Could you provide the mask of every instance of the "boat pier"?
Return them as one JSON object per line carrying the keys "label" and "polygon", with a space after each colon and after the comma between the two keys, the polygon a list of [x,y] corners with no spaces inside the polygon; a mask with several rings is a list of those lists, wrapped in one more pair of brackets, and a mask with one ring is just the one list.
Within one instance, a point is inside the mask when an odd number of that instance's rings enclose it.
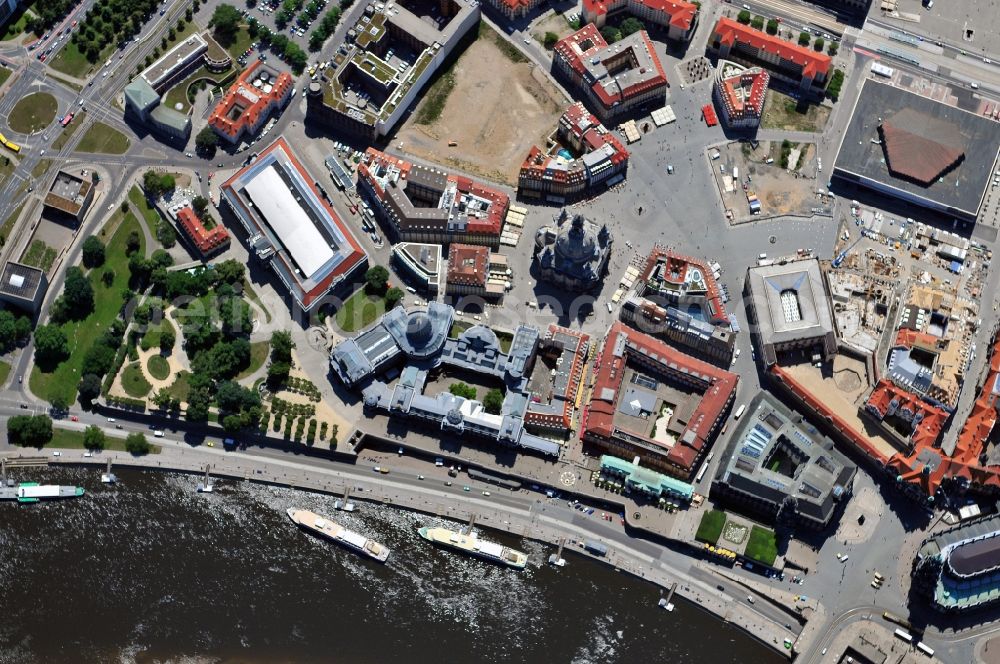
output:
{"label": "boat pier", "polygon": [[671,601],[678,585],[678,583],[674,582],[669,589],[668,594],[666,598],[661,598],[657,605],[667,610],[668,612],[673,611],[674,607],[673,603]]}
{"label": "boat pier", "polygon": [[550,555],[548,559],[549,563],[557,567],[562,567],[566,565],[566,560],[561,556],[567,539],[564,537],[559,540],[556,553]]}
{"label": "boat pier", "polygon": [[106,470],[101,476],[101,482],[107,484],[113,484],[117,482],[117,478],[112,472],[112,459],[108,458]]}
{"label": "boat pier", "polygon": [[197,485],[197,492],[202,493],[212,493],[214,488],[210,478],[210,473],[211,465],[206,464],[204,478],[202,482]]}

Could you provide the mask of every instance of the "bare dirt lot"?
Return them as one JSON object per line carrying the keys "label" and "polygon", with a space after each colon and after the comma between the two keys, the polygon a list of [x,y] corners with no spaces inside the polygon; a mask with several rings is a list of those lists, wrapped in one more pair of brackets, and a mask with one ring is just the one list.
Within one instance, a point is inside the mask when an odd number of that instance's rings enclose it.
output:
{"label": "bare dirt lot", "polygon": [[[828,212],[827,202],[815,192],[818,187],[815,177],[814,158],[815,146],[811,144],[789,144],[789,151],[799,151],[800,155],[794,168],[781,168],[783,145],[777,142],[760,141],[756,150],[747,142],[733,142],[718,148],[721,157],[711,161],[713,171],[725,208],[732,212],[731,223],[740,223],[752,220],[792,214],[805,215]],[[749,193],[755,193],[761,202],[760,215],[752,215],[748,200]],[[734,182],[732,176],[734,167],[739,171],[739,182]]]}
{"label": "bare dirt lot", "polygon": [[[435,163],[450,165],[468,172],[511,185],[516,185],[519,168],[531,145],[544,144],[544,140],[553,130],[566,102],[561,95],[531,63],[514,62],[487,37],[480,37],[462,55],[453,67],[454,86],[438,118],[428,125],[417,124],[423,106],[433,99],[430,93],[426,96],[393,140],[393,144],[403,143],[403,151]],[[453,140],[457,145],[448,147]]]}

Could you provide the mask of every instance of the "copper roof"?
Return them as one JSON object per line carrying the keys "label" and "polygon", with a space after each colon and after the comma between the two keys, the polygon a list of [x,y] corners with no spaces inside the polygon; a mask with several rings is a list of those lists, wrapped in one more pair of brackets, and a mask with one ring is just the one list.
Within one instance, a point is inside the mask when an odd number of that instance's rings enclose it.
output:
{"label": "copper roof", "polygon": [[928,186],[961,161],[965,152],[965,141],[957,126],[910,108],[904,108],[882,123],[880,127],[888,169],[894,176],[906,178]]}

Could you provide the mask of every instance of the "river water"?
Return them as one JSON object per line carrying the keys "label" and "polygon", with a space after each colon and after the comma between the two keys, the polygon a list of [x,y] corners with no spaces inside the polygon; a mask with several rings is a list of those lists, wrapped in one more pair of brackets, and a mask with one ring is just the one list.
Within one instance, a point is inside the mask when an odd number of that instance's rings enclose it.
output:
{"label": "river water", "polygon": [[97,469],[19,469],[12,473],[16,480],[81,485],[88,489],[84,498],[26,506],[0,502],[0,663],[103,662],[396,662],[400,664],[488,662],[637,662],[775,664],[783,659],[752,639],[679,598],[672,614],[658,608],[659,589],[571,553],[566,567],[557,571],[544,563],[552,548],[491,531],[488,537],[526,550],[530,566],[521,573],[436,548],[416,536],[418,525],[450,522],[361,501],[353,514],[338,514],[336,520],[389,546],[393,552],[384,566],[299,531],[284,514],[290,505],[332,515],[333,498],[289,489],[219,481],[212,495],[196,494],[197,477],[140,471],[116,471],[121,483],[113,487],[101,486]]}

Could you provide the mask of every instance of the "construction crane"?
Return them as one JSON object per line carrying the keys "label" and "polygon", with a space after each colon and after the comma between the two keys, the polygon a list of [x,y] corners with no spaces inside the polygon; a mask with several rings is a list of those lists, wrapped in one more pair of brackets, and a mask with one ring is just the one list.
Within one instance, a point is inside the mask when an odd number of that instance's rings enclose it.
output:
{"label": "construction crane", "polygon": [[863,235],[860,236],[852,243],[846,248],[833,260],[832,265],[833,268],[839,268],[849,252],[863,239]]}

